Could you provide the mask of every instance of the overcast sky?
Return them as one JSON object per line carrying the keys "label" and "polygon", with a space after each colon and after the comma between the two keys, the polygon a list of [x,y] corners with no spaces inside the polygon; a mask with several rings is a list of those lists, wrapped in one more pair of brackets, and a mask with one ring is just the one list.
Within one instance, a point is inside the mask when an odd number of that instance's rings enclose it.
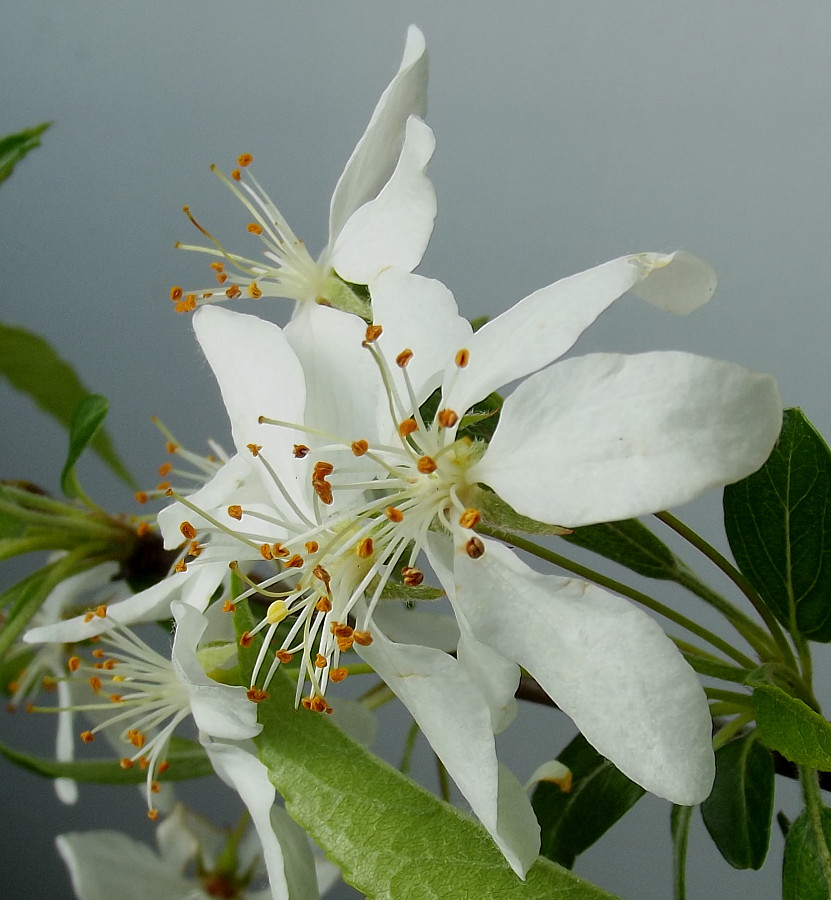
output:
{"label": "overcast sky", "polygon": [[[801,405],[824,434],[831,434],[827,346],[831,325],[831,200],[829,88],[831,84],[831,10],[826,3],[730,0],[480,3],[455,1],[299,3],[258,0],[33,1],[6,9],[0,38],[0,135],[52,119],[43,144],[0,190],[0,262],[4,276],[2,319],[43,334],[78,369],[88,387],[111,398],[110,432],[138,480],[151,485],[164,448],[148,417],[158,414],[184,442],[198,448],[208,436],[229,444],[229,431],[215,385],[195,346],[188,318],[174,315],[167,297],[171,284],[202,285],[205,259],[173,250],[173,242],[196,237],[180,209],[186,203],[213,230],[233,235],[242,215],[208,165],[230,166],[240,151],[254,153],[257,176],[314,253],[324,241],[330,192],[381,91],[397,68],[408,23],[425,31],[431,59],[430,121],[439,142],[431,171],[440,207],[433,241],[420,271],[450,285],[465,315],[492,314],[555,279],[628,252],[686,248],[712,262],[721,281],[713,302],[687,319],[675,318],[629,298],[601,317],[577,350],[685,349],[774,373],[788,405]],[[669,895],[667,804],[647,800],[635,813],[639,822],[590,853],[577,871],[632,900]],[[46,873],[53,816],[65,815],[61,827],[94,828],[107,794],[89,791],[95,802],[65,813],[47,790],[36,795],[42,821],[31,827],[31,793],[40,783],[14,770],[5,776],[3,792],[17,795],[21,817],[2,851],[16,857],[24,839],[37,866],[24,881],[32,897],[63,898],[69,889]],[[66,439],[59,428],[0,384],[4,475],[56,487]],[[695,834],[690,897],[714,896],[769,898],[778,896],[779,857],[757,875],[735,874]],[[134,510],[130,496],[108,475],[91,463],[83,471],[93,493],[110,509]],[[718,498],[690,509],[689,517],[719,541]],[[511,763],[524,778],[536,763],[518,758]],[[794,792],[783,790],[782,802],[792,815]]]}

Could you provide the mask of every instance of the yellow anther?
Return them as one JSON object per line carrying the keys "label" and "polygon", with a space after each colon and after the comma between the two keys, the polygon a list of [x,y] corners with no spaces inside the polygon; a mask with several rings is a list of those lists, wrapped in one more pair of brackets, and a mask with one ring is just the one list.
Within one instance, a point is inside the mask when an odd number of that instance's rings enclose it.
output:
{"label": "yellow anther", "polygon": [[248,285],[246,290],[249,296],[253,299],[259,299],[262,297],[263,293],[259,287],[256,282],[252,282]]}
{"label": "yellow anther", "polygon": [[459,524],[464,528],[470,529],[475,527],[481,519],[481,513],[476,509],[471,507],[466,509],[459,517]]}
{"label": "yellow anther", "polygon": [[268,623],[273,625],[279,623],[285,619],[289,613],[287,605],[281,598],[272,602],[268,608],[265,618]]}
{"label": "yellow anther", "polygon": [[254,444],[255,443],[250,443],[246,445],[248,449],[254,457],[257,457],[262,448],[262,445]]}

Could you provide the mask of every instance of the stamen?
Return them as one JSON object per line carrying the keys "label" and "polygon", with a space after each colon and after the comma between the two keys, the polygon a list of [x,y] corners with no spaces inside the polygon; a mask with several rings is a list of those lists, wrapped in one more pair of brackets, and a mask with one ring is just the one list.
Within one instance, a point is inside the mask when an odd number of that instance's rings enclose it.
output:
{"label": "stamen", "polygon": [[402,369],[406,367],[412,359],[414,354],[410,348],[404,350],[396,356],[396,364]]}
{"label": "stamen", "polygon": [[481,513],[476,509],[471,507],[466,509],[459,518],[459,523],[463,528],[470,529],[474,528],[478,524],[481,519]]}
{"label": "stamen", "polygon": [[440,426],[444,428],[451,428],[458,422],[459,418],[458,414],[452,410],[447,408],[438,412],[437,416],[437,420]]}
{"label": "stamen", "polygon": [[465,553],[472,559],[477,559],[484,555],[485,551],[484,543],[477,537],[471,537],[465,545]]}
{"label": "stamen", "polygon": [[470,358],[470,351],[466,348],[462,348],[455,354],[455,363],[458,368],[465,368],[469,364]]}

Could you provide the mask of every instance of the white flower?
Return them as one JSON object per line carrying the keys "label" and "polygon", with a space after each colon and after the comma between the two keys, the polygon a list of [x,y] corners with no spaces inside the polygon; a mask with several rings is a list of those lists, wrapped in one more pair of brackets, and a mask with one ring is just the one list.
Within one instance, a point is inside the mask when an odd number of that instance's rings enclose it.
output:
{"label": "white flower", "polygon": [[[533,823],[518,784],[497,765],[491,734],[510,722],[520,663],[530,671],[602,752],[647,789],[680,803],[696,803],[708,794],[714,776],[707,705],[698,680],[654,621],[627,602],[580,582],[534,573],[505,548],[476,535],[478,484],[486,484],[523,514],[568,527],[634,516],[684,502],[707,488],[737,480],[762,465],[778,434],[782,408],[773,379],[724,363],[684,354],[592,355],[543,368],[568,350],[597,315],[629,288],[671,310],[687,312],[709,299],[715,284],[711,269],[683,253],[625,256],[554,284],[530,296],[474,334],[458,315],[451,294],[438,283],[389,269],[372,284],[375,323],[365,332],[358,319],[327,309],[318,366],[304,372],[285,333],[268,323],[215,308],[202,310],[194,320],[198,338],[220,383],[239,453],[249,448],[264,478],[260,501],[208,511],[199,524],[208,532],[237,536],[241,550],[281,561],[277,574],[245,592],[274,598],[257,631],[267,632],[254,677],[260,680],[270,644],[281,621],[296,617],[265,676],[298,651],[312,690],[303,705],[326,711],[326,683],[344,676],[339,654],[354,646],[406,703],[470,803],[517,870],[523,872],[533,856]],[[461,627],[457,659],[431,647],[391,643],[373,623],[374,609],[394,571],[413,586],[423,577],[417,563],[423,550],[447,590]],[[496,388],[541,369],[507,398],[489,446],[457,436],[469,409]],[[442,396],[433,420],[423,422],[418,407],[439,386]],[[351,366],[361,343],[381,376],[368,380],[365,367]],[[318,381],[319,371],[339,372],[338,381]],[[250,492],[250,473],[238,480]]]}
{"label": "white flower", "polygon": [[[168,900],[200,900],[218,896],[233,897],[239,900],[312,900],[332,885],[331,866],[313,859],[306,836],[279,806],[272,809],[269,829],[272,839],[288,849],[286,861],[287,876],[279,889],[260,886],[268,872],[268,854],[260,843],[257,830],[249,828],[241,835],[220,829],[178,804],[157,828],[158,852],[122,833],[107,830],[65,834],[56,839],[57,847],[69,870],[77,900],[142,900],[154,896]],[[235,866],[228,871],[228,858],[233,858]],[[231,850],[220,861],[223,850]]]}
{"label": "white flower", "polygon": [[299,311],[318,302],[365,314],[369,310],[364,300],[343,283],[367,285],[386,267],[393,266],[411,270],[420,262],[432,231],[437,206],[433,187],[424,172],[436,145],[431,129],[421,120],[426,112],[427,58],[423,34],[414,26],[410,26],[400,70],[380,98],[366,130],[352,154],[338,182],[331,200],[328,243],[316,261],[250,172],[251,154],[242,154],[230,179],[220,175],[253,217],[247,231],[263,240],[265,263],[227,250],[185,210],[193,222],[212,244],[208,247],[178,245],[186,249],[205,252],[217,258],[211,266],[220,286],[195,291],[172,288],[171,297],[182,312],[203,304],[231,298],[285,297],[297,301]]}

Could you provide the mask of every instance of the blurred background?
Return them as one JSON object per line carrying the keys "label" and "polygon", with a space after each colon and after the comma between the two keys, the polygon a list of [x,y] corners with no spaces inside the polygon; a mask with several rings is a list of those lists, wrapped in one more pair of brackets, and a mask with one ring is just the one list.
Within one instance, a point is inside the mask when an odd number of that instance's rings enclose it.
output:
{"label": "blurred background", "polygon": [[[149,417],[155,413],[193,450],[210,437],[229,445],[229,432],[217,389],[193,339],[189,318],[172,313],[169,286],[205,283],[205,259],[173,249],[174,242],[198,237],[180,210],[184,204],[233,249],[243,214],[208,168],[213,161],[227,170],[241,151],[254,153],[256,175],[314,254],[325,244],[330,193],[379,96],[398,67],[407,26],[414,21],[425,33],[431,58],[430,121],[439,145],[429,172],[438,192],[439,212],[434,237],[420,271],[449,284],[465,315],[495,314],[541,285],[627,252],[685,248],[711,261],[721,279],[712,303],[683,320],[628,298],[615,305],[583,337],[576,351],[681,349],[727,359],[777,376],[787,405],[801,405],[823,434],[831,434],[827,349],[831,326],[830,9],[821,1],[787,5],[765,0],[531,2],[493,5],[464,2],[377,0],[297,4],[271,0],[148,0],[129,2],[34,0],[6,8],[0,38],[0,135],[52,119],[53,127],[0,191],[1,319],[44,335],[92,389],[111,398],[108,429],[137,480],[152,487],[165,451]],[[58,832],[120,826],[153,840],[139,797],[86,786],[77,807],[62,807],[48,783],[3,763],[0,861],[8,897],[67,898],[72,892],[52,842]],[[578,873],[631,900],[665,899],[670,893],[669,806],[649,797],[577,864]],[[2,478],[26,478],[55,491],[67,443],[63,429],[1,383]],[[771,859],[759,873],[735,873],[713,849],[696,813],[689,862],[689,897],[776,898],[780,891],[781,842],[775,834]],[[503,743],[503,757],[522,780],[568,741],[574,731],[556,712],[525,708]],[[0,714],[2,740],[47,753],[55,726],[47,717]],[[110,510],[137,511],[130,493],[90,457],[80,467],[83,483]],[[713,495],[679,513],[719,546],[724,546],[718,497]],[[383,711],[380,752],[397,761],[405,719],[393,709]],[[235,815],[220,786],[203,783],[201,802],[230,823]],[[780,783],[776,806],[794,816],[799,795],[793,784]],[[271,300],[275,321],[288,310]],[[335,898],[357,896],[345,887]]]}

